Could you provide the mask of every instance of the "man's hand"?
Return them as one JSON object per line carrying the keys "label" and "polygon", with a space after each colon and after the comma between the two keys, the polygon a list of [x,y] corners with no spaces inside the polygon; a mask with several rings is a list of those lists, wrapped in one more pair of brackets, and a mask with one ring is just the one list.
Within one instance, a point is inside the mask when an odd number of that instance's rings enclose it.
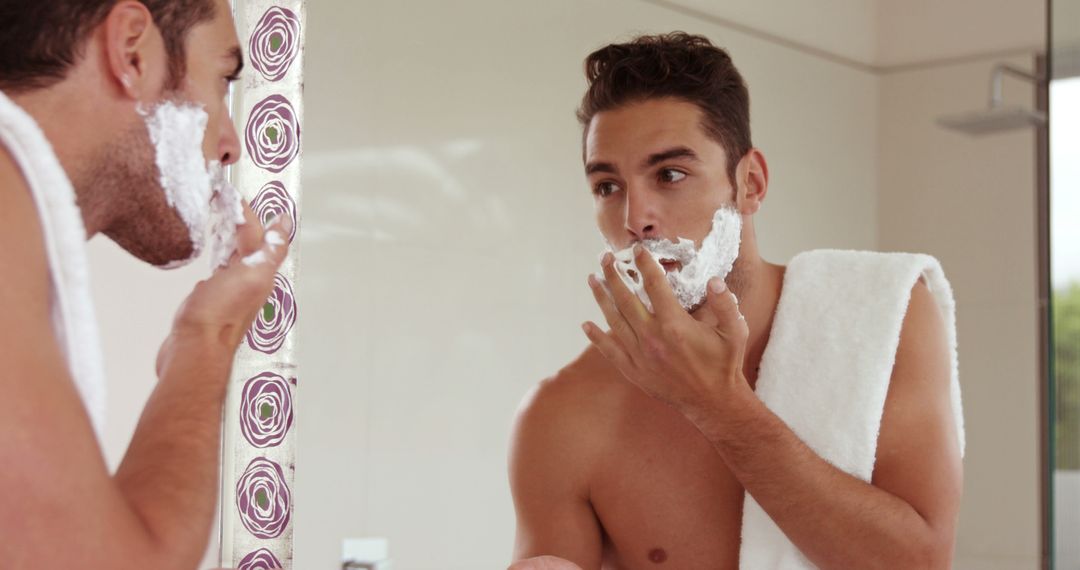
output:
{"label": "man's hand", "polygon": [[[216,270],[211,277],[198,283],[178,311],[171,332],[158,354],[157,369],[160,378],[167,366],[180,354],[185,358],[206,358],[206,349],[218,349],[213,352],[230,362],[243,336],[272,290],[274,275],[288,253],[288,245],[284,237],[289,235],[294,222],[287,217],[272,220],[265,229],[249,206],[244,205],[245,223],[237,227],[237,250],[226,265]],[[244,262],[244,258],[261,251],[259,263]],[[190,346],[202,354],[185,354]]]}
{"label": "man's hand", "polygon": [[151,542],[162,545],[159,555],[180,567],[196,563],[205,547],[207,532],[214,514],[220,452],[220,421],[225,391],[236,347],[272,290],[274,275],[287,253],[286,239],[292,220],[275,220],[265,230],[249,208],[245,208],[245,223],[238,227],[237,250],[227,264],[197,286],[178,311],[170,334],[158,354],[157,369],[159,381],[144,410],[126,454],[113,479],[149,535]]}
{"label": "man's hand", "polygon": [[540,556],[515,562],[506,570],[582,570],[580,566],[570,561],[554,556]]}
{"label": "man's hand", "polygon": [[635,249],[636,262],[655,312],[650,313],[636,295],[629,290],[616,273],[613,256],[609,253],[604,256],[602,263],[607,287],[594,276],[589,276],[589,284],[610,328],[606,333],[590,321],[582,327],[592,343],[628,380],[656,399],[667,403],[686,415],[697,414],[704,407],[715,409],[714,404],[728,389],[749,388],[741,372],[748,334],[746,322],[739,311],[735,296],[727,290],[722,278],[714,278],[709,284],[706,305],[692,317],[679,304],[660,266],[649,259],[650,253],[638,245]]}

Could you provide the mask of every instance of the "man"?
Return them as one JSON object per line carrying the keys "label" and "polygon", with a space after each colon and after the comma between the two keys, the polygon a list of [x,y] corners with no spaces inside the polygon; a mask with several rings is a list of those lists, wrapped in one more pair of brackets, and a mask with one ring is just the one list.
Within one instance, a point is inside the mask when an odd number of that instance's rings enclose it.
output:
{"label": "man", "polygon": [[[739,568],[949,568],[962,485],[959,407],[951,349],[951,294],[932,257],[819,251],[798,256],[787,268],[764,261],[759,255],[753,221],[768,192],[768,168],[763,154],[750,143],[748,92],[728,55],[703,37],[674,33],[608,46],[590,54],[585,64],[589,86],[578,115],[584,128],[584,168],[594,195],[598,227],[614,251],[631,247],[651,310],[641,301],[609,252],[602,261],[604,279],[588,280],[610,330],[586,322],[583,329],[593,344],[580,357],[532,391],[519,412],[512,441],[510,475],[518,521],[514,568]],[[686,237],[702,248],[715,213],[727,209],[741,216],[741,244],[733,269],[708,281],[708,293],[698,305],[684,306],[672,291],[670,275],[686,266],[662,257],[656,265],[646,244]],[[893,322],[896,330],[864,333],[847,315],[871,314],[867,327]],[[850,416],[866,420],[854,430],[838,429]],[[887,299],[880,319],[869,299]],[[836,404],[818,398],[831,390]],[[862,356],[875,354],[884,358],[864,363]]]}
{"label": "man", "polygon": [[[228,88],[243,62],[227,0],[5,0],[0,7],[0,196],[0,267],[3,273],[0,302],[4,308],[0,347],[4,368],[0,382],[6,408],[0,420],[0,564],[5,568],[193,569],[201,561],[209,536],[216,500],[222,404],[235,348],[270,291],[275,270],[287,251],[271,234],[287,235],[292,221],[281,220],[264,231],[249,209],[237,235],[238,246],[230,261],[197,286],[181,307],[157,359],[158,383],[148,402],[126,454],[115,475],[108,472],[94,432],[92,418],[79,396],[93,395],[92,370],[100,359],[81,264],[86,258],[79,241],[102,232],[137,257],[161,267],[192,257],[198,241],[191,222],[208,203],[180,193],[166,195],[168,184],[160,169],[160,137],[167,135],[190,141],[197,171],[209,162],[234,163],[241,149],[225,104]],[[148,116],[167,103],[202,118],[206,132],[162,124],[154,141],[148,131]],[[63,238],[77,231],[76,247]],[[68,209],[79,215],[63,218]]]}

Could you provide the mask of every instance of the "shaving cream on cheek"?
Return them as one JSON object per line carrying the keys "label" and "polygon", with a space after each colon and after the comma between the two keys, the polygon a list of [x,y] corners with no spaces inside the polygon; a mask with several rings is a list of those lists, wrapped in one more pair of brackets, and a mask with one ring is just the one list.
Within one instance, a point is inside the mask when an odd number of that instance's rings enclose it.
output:
{"label": "shaving cream on cheek", "polygon": [[185,266],[201,254],[208,229],[210,234],[211,268],[223,266],[236,248],[236,228],[244,222],[243,200],[238,191],[229,183],[224,166],[218,161],[211,162],[208,168],[202,150],[208,119],[207,112],[199,105],[166,101],[148,109],[142,106],[137,109],[145,121],[155,152],[155,160],[160,176],[160,184],[170,206],[175,209],[187,226],[192,246],[192,255],[186,259],[174,260],[163,266],[168,269]]}
{"label": "shaving cream on cheek", "polygon": [[211,174],[208,170],[202,149],[208,118],[204,109],[198,105],[166,101],[148,108],[142,105],[136,107],[146,124],[151,142],[155,150],[155,162],[160,175],[160,184],[170,206],[174,208],[188,227],[192,246],[192,254],[188,259],[171,261],[164,268],[173,268],[185,265],[200,254],[208,216],[212,187]]}
{"label": "shaving cream on cheek", "polygon": [[[708,282],[715,277],[725,278],[730,272],[738,256],[741,242],[742,219],[740,214],[731,206],[723,206],[714,213],[711,230],[702,241],[701,248],[695,248],[693,241],[679,237],[677,242],[653,239],[640,241],[640,245],[650,252],[654,261],[669,260],[678,262],[682,268],[667,273],[667,278],[680,305],[688,311],[696,309],[704,300]],[[617,252],[609,248],[615,258],[616,271],[623,283],[641,299],[642,303],[652,312],[652,305],[644,288],[644,282],[634,259],[632,247]],[[604,276],[598,275],[602,283]]]}

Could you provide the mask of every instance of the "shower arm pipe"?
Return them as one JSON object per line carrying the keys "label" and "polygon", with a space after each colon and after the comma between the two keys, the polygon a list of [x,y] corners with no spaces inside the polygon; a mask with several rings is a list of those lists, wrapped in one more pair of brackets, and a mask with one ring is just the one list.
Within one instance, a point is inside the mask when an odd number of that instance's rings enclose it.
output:
{"label": "shower arm pipe", "polygon": [[1002,104],[1003,100],[1003,80],[1005,75],[1009,74],[1019,78],[1038,83],[1043,82],[1043,76],[1036,74],[1027,71],[1007,64],[999,63],[994,66],[991,81],[991,93],[990,104],[991,108],[996,108]]}

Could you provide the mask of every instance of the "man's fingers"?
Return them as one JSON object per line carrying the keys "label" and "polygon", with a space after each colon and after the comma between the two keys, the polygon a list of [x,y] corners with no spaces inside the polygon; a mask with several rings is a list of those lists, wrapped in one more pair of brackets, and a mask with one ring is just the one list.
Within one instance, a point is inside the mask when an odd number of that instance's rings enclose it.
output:
{"label": "man's fingers", "polygon": [[264,246],[268,251],[268,256],[276,271],[280,266],[287,256],[290,245],[288,239],[293,227],[294,221],[288,214],[283,214],[276,219],[266,230],[264,237]]}
{"label": "man's fingers", "polygon": [[635,332],[617,308],[603,285],[595,275],[589,275],[588,282],[594,297],[611,329],[619,341],[625,347],[632,347],[637,345],[638,340]]}
{"label": "man's fingers", "polygon": [[612,253],[605,253],[601,263],[609,291],[617,309],[624,317],[631,327],[635,328],[652,316],[637,295],[630,291],[619,275],[615,265],[616,261]]}
{"label": "man's fingers", "polygon": [[293,221],[287,214],[273,219],[263,233],[261,246],[239,260],[243,265],[271,272],[276,271],[287,256],[289,245],[287,237],[291,233]]}
{"label": "man's fingers", "polygon": [[262,223],[253,211],[249,204],[245,202],[243,206],[244,216],[244,223],[236,227],[236,232],[237,256],[242,257],[249,255],[262,247],[264,230]]}
{"label": "man's fingers", "polygon": [[568,560],[553,556],[540,556],[515,562],[506,570],[581,570],[580,566]]}
{"label": "man's fingers", "polygon": [[651,302],[655,314],[661,318],[679,313],[682,309],[670,285],[667,280],[665,271],[653,257],[651,252],[637,244],[634,249],[635,261],[642,277],[645,290]]}
{"label": "man's fingers", "polygon": [[583,330],[590,341],[594,344],[604,357],[615,365],[620,370],[630,370],[632,364],[628,355],[610,334],[606,333],[592,322],[587,322],[582,325]]}
{"label": "man's fingers", "polygon": [[244,307],[242,329],[245,330],[255,318],[258,312],[273,291],[275,275],[288,253],[287,237],[292,229],[292,222],[288,215],[274,221],[262,234],[262,246],[242,257],[238,255],[223,269],[218,271],[214,276],[229,293],[230,298],[235,299],[238,307]]}
{"label": "man's fingers", "polygon": [[695,317],[701,322],[708,325],[725,337],[736,331],[742,331],[746,329],[745,317],[740,313],[737,297],[727,288],[723,278],[716,277],[709,281],[705,304],[703,308],[695,313]]}

